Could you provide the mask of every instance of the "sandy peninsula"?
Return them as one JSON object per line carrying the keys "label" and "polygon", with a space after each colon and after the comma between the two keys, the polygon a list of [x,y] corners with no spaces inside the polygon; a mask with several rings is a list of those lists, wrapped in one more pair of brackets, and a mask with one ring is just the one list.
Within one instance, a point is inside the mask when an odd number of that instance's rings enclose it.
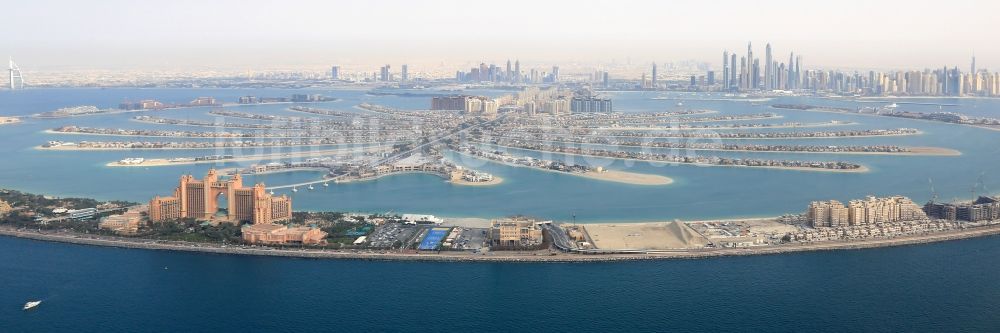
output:
{"label": "sandy peninsula", "polygon": [[658,185],[668,185],[674,182],[671,178],[655,174],[647,174],[637,173],[615,170],[605,170],[601,171],[592,171],[581,173],[571,173],[575,175],[591,179],[637,185],[657,186]]}
{"label": "sandy peninsula", "polygon": [[170,160],[161,158],[147,159],[140,163],[132,164],[122,164],[116,161],[107,163],[106,166],[111,167],[150,167],[174,165],[206,164],[251,161],[274,159],[326,156],[333,155],[367,152],[384,150],[386,148],[380,148],[376,149],[343,149],[321,150],[302,152],[292,152],[268,154],[261,154],[234,156],[230,159],[206,160],[197,161],[189,160],[177,161],[171,162]]}
{"label": "sandy peninsula", "polygon": [[16,124],[21,122],[20,118],[14,117],[0,117],[0,125],[9,125]]}
{"label": "sandy peninsula", "polygon": [[449,182],[455,185],[466,186],[494,186],[503,183],[503,178],[495,175],[494,174],[492,180],[484,182],[472,182],[464,180],[449,180]]}

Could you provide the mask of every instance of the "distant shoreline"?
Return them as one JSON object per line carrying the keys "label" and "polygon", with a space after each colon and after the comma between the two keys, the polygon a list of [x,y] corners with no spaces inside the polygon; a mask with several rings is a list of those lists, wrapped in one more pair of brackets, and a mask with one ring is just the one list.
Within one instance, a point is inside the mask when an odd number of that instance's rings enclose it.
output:
{"label": "distant shoreline", "polygon": [[369,252],[311,249],[276,249],[264,247],[140,239],[61,232],[41,232],[30,230],[19,230],[7,227],[0,227],[0,236],[73,244],[123,248],[208,253],[213,254],[267,256],[316,259],[337,259],[383,261],[488,262],[594,262],[693,259],[740,256],[768,255],[813,251],[852,250],[912,245],[1000,235],[1000,224],[981,227],[885,239],[858,241],[835,241],[743,248],[724,248],[699,250],[653,251],[646,253],[624,254],[595,254],[548,252],[489,252],[493,254],[474,254],[466,252],[408,253]]}
{"label": "distant shoreline", "polygon": [[868,167],[863,165],[855,169],[836,169],[820,168],[800,167],[766,166],[735,165],[725,164],[693,163],[682,162],[664,161],[631,158],[619,157],[603,156],[584,154],[548,151],[501,145],[489,143],[478,143],[480,144],[530,151],[541,153],[568,155],[592,158],[597,158],[612,159],[630,161],[647,162],[652,164],[687,165],[706,167],[735,167],[765,169],[788,170],[799,171],[822,172],[847,173],[866,173],[870,171]]}

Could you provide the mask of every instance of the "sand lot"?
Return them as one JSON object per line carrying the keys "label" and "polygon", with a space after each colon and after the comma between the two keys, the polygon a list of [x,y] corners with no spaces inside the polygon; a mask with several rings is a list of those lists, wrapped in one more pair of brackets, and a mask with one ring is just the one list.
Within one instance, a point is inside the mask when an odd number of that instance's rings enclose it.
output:
{"label": "sand lot", "polygon": [[703,247],[710,242],[684,223],[676,222],[660,223],[610,224],[587,224],[585,228],[593,241],[595,246],[600,249],[634,249],[657,250],[696,248]]}

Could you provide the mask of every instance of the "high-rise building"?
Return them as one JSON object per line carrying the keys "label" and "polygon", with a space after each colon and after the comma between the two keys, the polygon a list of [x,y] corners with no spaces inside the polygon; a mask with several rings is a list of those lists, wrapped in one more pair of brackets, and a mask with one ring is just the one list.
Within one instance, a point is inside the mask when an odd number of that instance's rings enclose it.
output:
{"label": "high-rise building", "polygon": [[511,61],[508,59],[506,63],[506,68],[504,76],[504,79],[508,82],[512,80],[513,76],[512,65]]}
{"label": "high-rise building", "polygon": [[657,66],[655,62],[652,65],[651,88],[655,90],[658,88],[658,79]]}
{"label": "high-rise building", "polygon": [[553,66],[552,69],[552,82],[556,83],[560,82],[560,78],[559,67],[557,66]]}
{"label": "high-rise building", "polygon": [[771,44],[767,43],[765,50],[765,61],[764,84],[764,90],[771,90],[775,89],[774,82],[774,75],[773,58]]}
{"label": "high-rise building", "polygon": [[724,51],[723,54],[722,64],[723,66],[723,91],[728,90],[729,86],[729,74],[730,70],[729,63],[729,56],[728,51]]}
{"label": "high-rise building", "polygon": [[334,80],[339,80],[340,78],[340,66],[332,66],[331,69],[331,79]]}
{"label": "high-rise building", "polygon": [[520,67],[520,63],[519,60],[515,60],[514,69],[514,73],[513,82],[518,83],[522,82],[522,75]]}
{"label": "high-rise building", "polygon": [[23,77],[21,71],[11,58],[9,58],[9,66],[8,70],[9,76],[9,89],[12,90],[19,89],[23,89],[24,85]]}
{"label": "high-rise building", "polygon": [[405,64],[404,63],[401,67],[401,82],[407,82],[409,78],[408,73],[408,66]]}
{"label": "high-rise building", "polygon": [[[181,218],[191,218],[201,220],[220,220],[224,222],[237,223],[241,222],[264,223],[291,219],[291,199],[286,196],[276,197],[266,193],[262,183],[250,188],[243,187],[241,175],[237,174],[227,180],[221,180],[215,169],[211,169],[201,181],[190,175],[183,175],[172,197],[154,197],[150,202],[150,219],[154,222],[161,222]],[[220,215],[219,203],[224,198],[226,205],[225,215]]]}
{"label": "high-rise building", "polygon": [[386,64],[386,65],[380,68],[380,72],[379,79],[381,81],[390,81],[391,79],[390,65]]}
{"label": "high-rise building", "polygon": [[730,73],[728,87],[727,85],[727,90],[732,90],[734,86],[736,86],[738,81],[737,80],[737,69],[736,71],[737,56],[735,52],[729,57],[731,58],[730,63]]}

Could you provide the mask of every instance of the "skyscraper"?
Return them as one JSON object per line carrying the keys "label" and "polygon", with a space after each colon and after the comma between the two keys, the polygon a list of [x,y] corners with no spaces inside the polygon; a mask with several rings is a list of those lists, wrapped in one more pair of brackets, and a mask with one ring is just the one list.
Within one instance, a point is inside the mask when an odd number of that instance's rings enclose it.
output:
{"label": "skyscraper", "polygon": [[656,63],[655,62],[652,64],[652,68],[651,87],[655,90],[656,90],[658,86],[657,77],[658,76]]}
{"label": "skyscraper", "polygon": [[736,71],[737,56],[735,52],[730,55],[731,60],[730,61],[730,75],[729,84],[726,88],[731,91],[736,84],[737,86],[737,69]]}
{"label": "skyscraper", "polygon": [[505,74],[504,76],[505,80],[509,81],[511,80],[513,75],[512,72],[512,64],[510,60],[508,59],[506,63],[506,67]]}
{"label": "skyscraper", "polygon": [[408,66],[405,64],[403,64],[401,68],[401,82],[405,82],[408,81],[409,77],[408,76]]}
{"label": "skyscraper", "polygon": [[764,82],[764,86],[765,90],[774,90],[774,69],[772,65],[773,61],[771,44],[767,43],[765,51],[765,63]]}
{"label": "skyscraper", "polygon": [[13,90],[18,89],[23,89],[24,85],[23,77],[21,72],[17,65],[9,57],[9,69],[8,67],[9,75],[9,89]]}
{"label": "skyscraper", "polygon": [[729,64],[729,56],[728,51],[724,51],[723,54],[723,62],[722,60],[723,68],[723,90],[727,90],[729,86],[729,73],[730,69]]}
{"label": "skyscraper", "polygon": [[975,56],[972,56],[971,65],[971,69],[970,73],[974,75],[976,74],[976,60]]}
{"label": "skyscraper", "polygon": [[389,81],[391,77],[390,69],[390,65],[386,64],[386,65],[380,68],[380,72],[379,79],[381,81]]}
{"label": "skyscraper", "polygon": [[522,81],[521,75],[520,64],[519,60],[515,60],[514,69],[514,75],[513,82],[518,83]]}
{"label": "skyscraper", "polygon": [[792,52],[789,57],[788,68],[787,89],[796,89],[795,74],[795,69],[794,52]]}
{"label": "skyscraper", "polygon": [[559,82],[559,67],[557,66],[553,66],[552,69],[552,78],[553,82]]}
{"label": "skyscraper", "polygon": [[338,66],[332,66],[331,71],[331,79],[334,80],[339,80],[339,75],[340,67]]}

